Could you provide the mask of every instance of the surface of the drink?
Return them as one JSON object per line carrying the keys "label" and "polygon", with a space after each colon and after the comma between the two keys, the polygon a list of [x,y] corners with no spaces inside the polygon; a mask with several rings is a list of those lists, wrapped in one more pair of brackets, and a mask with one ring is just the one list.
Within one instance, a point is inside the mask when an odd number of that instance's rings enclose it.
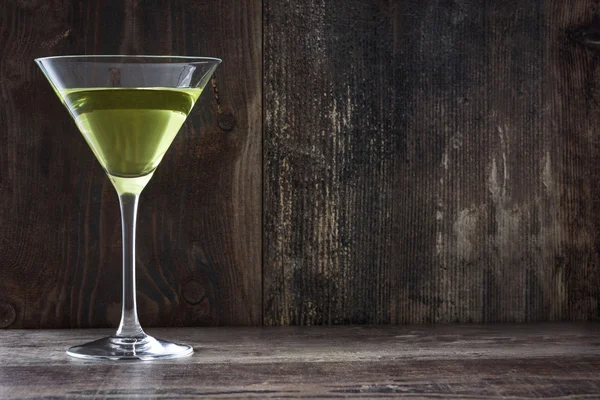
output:
{"label": "surface of the drink", "polygon": [[86,88],[59,91],[62,99],[72,114],[80,130],[97,158],[108,173],[113,176],[123,178],[135,178],[150,174],[155,170],[186,118],[200,94],[202,89],[176,88]]}

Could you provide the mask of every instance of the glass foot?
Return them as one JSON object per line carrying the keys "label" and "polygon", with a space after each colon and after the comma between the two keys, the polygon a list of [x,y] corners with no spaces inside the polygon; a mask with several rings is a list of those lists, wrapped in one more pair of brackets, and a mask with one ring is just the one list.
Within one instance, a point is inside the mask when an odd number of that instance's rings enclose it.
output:
{"label": "glass foot", "polygon": [[72,357],[83,359],[96,360],[141,360],[170,359],[188,356],[194,352],[191,346],[173,343],[157,339],[147,335],[142,337],[134,338],[108,337],[78,346],[71,347],[67,350],[67,354]]}

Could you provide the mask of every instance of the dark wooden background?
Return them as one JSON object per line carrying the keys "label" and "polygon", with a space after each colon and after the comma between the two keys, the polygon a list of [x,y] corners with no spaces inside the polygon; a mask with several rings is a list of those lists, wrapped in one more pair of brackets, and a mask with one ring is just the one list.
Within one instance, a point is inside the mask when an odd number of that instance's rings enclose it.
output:
{"label": "dark wooden background", "polygon": [[120,310],[120,226],[117,196],[72,121],[33,62],[34,57],[73,54],[165,54],[218,56],[225,60],[144,193],[140,204],[137,249],[140,317],[145,326],[250,325],[600,320],[600,6],[593,0],[387,0],[240,0],[124,0],[5,0],[0,5],[0,327],[33,328],[116,326]]}
{"label": "dark wooden background", "polygon": [[0,219],[0,308],[8,321],[16,314],[12,327],[68,327],[115,326],[120,319],[121,233],[117,195],[67,113],[32,60],[40,56],[72,54],[150,54],[211,55],[226,59],[169,151],[155,177],[142,194],[138,217],[137,253],[140,318],[145,325],[257,325],[261,323],[261,193],[262,181],[261,54],[261,3],[253,0],[193,1],[7,0],[0,2],[0,140],[1,146]]}
{"label": "dark wooden background", "polygon": [[264,322],[268,324],[476,322],[599,319],[600,183],[599,153],[600,147],[600,54],[591,46],[600,36],[592,31],[600,12],[596,1],[473,0],[399,1],[312,1],[302,2],[267,0],[264,15],[264,81],[265,223]]}

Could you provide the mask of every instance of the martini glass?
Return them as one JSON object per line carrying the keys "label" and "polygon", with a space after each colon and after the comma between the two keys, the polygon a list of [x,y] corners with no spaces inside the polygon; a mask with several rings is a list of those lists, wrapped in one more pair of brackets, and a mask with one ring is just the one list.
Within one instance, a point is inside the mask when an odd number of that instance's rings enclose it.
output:
{"label": "martini glass", "polygon": [[156,169],[214,71],[222,60],[216,58],[159,56],[69,56],[40,58],[35,60],[76,123],[83,136],[113,184],[119,196],[122,221],[123,255],[123,293],[121,322],[115,335],[68,349],[67,354],[73,357],[88,359],[107,359],[111,360],[132,359],[148,360],[184,357],[192,354],[193,350],[191,346],[167,342],[145,334],[138,320],[136,305],[135,260],[135,234],[137,206],[140,194],[153,175]]}

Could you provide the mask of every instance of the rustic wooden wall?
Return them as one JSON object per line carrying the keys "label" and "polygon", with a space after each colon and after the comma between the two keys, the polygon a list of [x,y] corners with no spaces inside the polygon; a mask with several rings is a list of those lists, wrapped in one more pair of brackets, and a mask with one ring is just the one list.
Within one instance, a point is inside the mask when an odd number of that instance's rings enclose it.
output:
{"label": "rustic wooden wall", "polygon": [[6,0],[0,8],[0,327],[59,327],[116,326],[120,309],[120,227],[117,196],[70,119],[31,59],[53,54],[207,54],[225,59],[213,81],[142,196],[138,230],[139,301],[144,325],[256,325],[354,323],[471,322],[600,319],[600,139],[600,10],[593,0],[418,0],[386,1],[280,0],[206,1],[128,0],[122,3],[102,0]]}
{"label": "rustic wooden wall", "polygon": [[66,327],[117,326],[120,316],[121,233],[117,195],[72,121],[33,61],[34,57],[71,54],[164,54],[220,56],[226,61],[219,67],[212,87],[206,91],[142,195],[139,212],[137,257],[140,316],[143,325],[255,325],[261,323],[261,44],[261,2],[254,0],[187,1],[183,0],[117,1],[4,0],[0,4],[0,275],[0,327]]}
{"label": "rustic wooden wall", "polygon": [[600,13],[596,1],[528,0],[406,0],[400,1],[264,0],[264,145],[265,157],[264,226],[264,324],[470,322],[599,319],[600,289],[600,138],[600,52],[575,40]]}

